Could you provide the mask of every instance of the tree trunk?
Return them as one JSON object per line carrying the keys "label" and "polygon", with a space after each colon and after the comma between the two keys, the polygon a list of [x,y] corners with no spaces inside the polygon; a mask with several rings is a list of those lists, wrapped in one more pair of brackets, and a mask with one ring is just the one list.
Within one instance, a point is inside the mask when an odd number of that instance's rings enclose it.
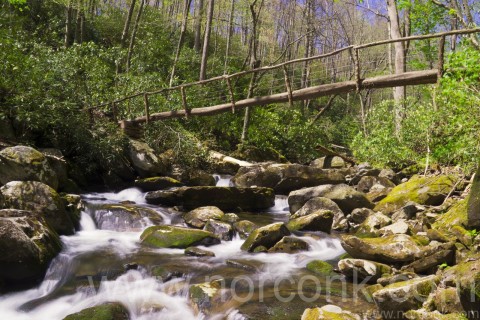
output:
{"label": "tree trunk", "polygon": [[227,73],[228,61],[230,53],[231,41],[232,36],[233,32],[233,21],[235,9],[235,0],[231,0],[230,13],[229,12],[228,26],[228,30],[226,48],[225,58],[224,73],[225,74]]}
{"label": "tree trunk", "polygon": [[71,31],[72,25],[72,19],[73,11],[71,3],[71,0],[68,3],[66,10],[66,16],[65,29],[65,33],[64,44],[65,48],[68,48],[70,46],[71,42],[72,30]]}
{"label": "tree trunk", "polygon": [[177,47],[175,56],[172,68],[170,77],[169,86],[172,88],[176,70],[176,66],[178,62],[181,51],[185,37],[187,27],[188,17],[192,0],[185,0],[183,18],[181,31],[179,41]]}
{"label": "tree trunk", "polygon": [[83,0],[79,0],[77,3],[76,23],[75,30],[75,41],[78,45],[79,44],[82,42],[82,24],[83,4]]}
{"label": "tree trunk", "polygon": [[195,29],[194,44],[194,48],[198,54],[201,50],[201,38],[202,20],[203,14],[204,0],[197,0],[197,4],[195,10]]}
{"label": "tree trunk", "polygon": [[199,79],[202,80],[206,79],[207,60],[208,58],[208,49],[210,38],[212,23],[214,11],[214,0],[209,0],[208,7],[208,11],[207,22],[206,26],[203,46],[201,62],[200,71],[200,75]]}
{"label": "tree trunk", "polygon": [[131,19],[133,15],[136,3],[136,0],[131,0],[131,4],[129,8],[129,9],[125,23],[121,38],[120,44],[121,48],[125,48],[126,44],[126,40],[128,36],[129,26],[130,28]]}
{"label": "tree trunk", "polygon": [[[395,104],[395,131],[397,135],[399,134],[404,116],[405,87],[396,87],[393,89],[393,93]],[[388,15],[390,20],[390,29],[391,33],[390,35],[392,39],[398,39],[402,37],[400,27],[397,8],[395,0],[387,0]],[[395,50],[395,73],[398,74],[406,72],[405,53],[405,46],[403,42],[395,42],[394,46]]]}
{"label": "tree trunk", "polygon": [[145,4],[148,0],[141,0],[139,10],[138,10],[130,41],[128,51],[126,65],[126,71],[128,72],[130,68],[131,62],[131,57],[133,53],[133,49],[137,32],[138,30],[139,24],[143,11]]}

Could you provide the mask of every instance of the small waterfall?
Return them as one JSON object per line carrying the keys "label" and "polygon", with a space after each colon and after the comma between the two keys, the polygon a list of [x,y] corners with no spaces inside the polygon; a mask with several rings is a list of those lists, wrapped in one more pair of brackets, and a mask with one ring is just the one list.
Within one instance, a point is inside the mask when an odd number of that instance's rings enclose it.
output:
{"label": "small waterfall", "polygon": [[275,202],[274,206],[268,209],[269,214],[270,213],[279,214],[279,213],[283,214],[291,212],[289,210],[288,197],[284,195],[276,195],[275,198]]}
{"label": "small waterfall", "polygon": [[223,175],[215,174],[213,175],[214,177],[216,182],[216,186],[221,187],[229,187],[233,186],[232,180],[231,182],[232,176],[230,175]]}
{"label": "small waterfall", "polygon": [[146,204],[145,193],[141,192],[138,188],[130,188],[121,191],[117,193],[93,193],[82,196],[90,202],[100,201],[104,201],[106,200],[112,202],[132,201],[138,204]]}

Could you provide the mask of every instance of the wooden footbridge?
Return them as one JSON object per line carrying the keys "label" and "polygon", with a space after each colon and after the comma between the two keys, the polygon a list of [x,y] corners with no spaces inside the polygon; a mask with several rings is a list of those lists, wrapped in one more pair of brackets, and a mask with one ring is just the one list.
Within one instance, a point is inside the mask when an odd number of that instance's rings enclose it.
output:
{"label": "wooden footbridge", "polygon": [[[446,39],[450,36],[472,34],[480,32],[480,28],[452,31],[426,35],[413,36],[392,40],[379,41],[360,45],[353,45],[328,53],[227,75],[219,76],[205,80],[152,91],[134,93],[116,100],[88,108],[90,112],[100,109],[107,113],[125,129],[154,121],[184,117],[213,115],[225,112],[235,112],[247,107],[261,106],[277,103],[288,103],[292,105],[294,101],[303,101],[325,96],[347,93],[361,90],[437,83],[444,71],[444,56]],[[391,44],[401,41],[405,43],[420,42],[416,45],[409,45],[405,73],[392,74]]]}

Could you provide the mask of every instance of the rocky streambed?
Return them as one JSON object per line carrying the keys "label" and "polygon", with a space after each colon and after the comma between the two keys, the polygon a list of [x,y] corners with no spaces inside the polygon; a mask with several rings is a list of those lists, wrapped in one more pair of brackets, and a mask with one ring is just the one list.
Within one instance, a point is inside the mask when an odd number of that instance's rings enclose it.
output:
{"label": "rocky streambed", "polygon": [[[80,195],[56,192],[69,186],[58,157],[48,157],[29,147],[14,147],[0,151],[0,247],[2,251],[0,258],[0,314],[7,319],[247,319],[480,319],[480,248],[478,199],[479,181],[437,171],[422,175],[411,169],[398,172],[373,168],[366,164],[348,168],[339,161],[317,161],[309,165],[264,163],[240,168],[234,177],[225,176],[191,175],[188,184],[168,176],[153,176],[148,173],[155,155],[137,157],[135,162],[145,178],[135,181],[136,186],[117,193],[88,193]],[[336,166],[324,168],[327,162]],[[148,159],[147,166],[140,159]]]}

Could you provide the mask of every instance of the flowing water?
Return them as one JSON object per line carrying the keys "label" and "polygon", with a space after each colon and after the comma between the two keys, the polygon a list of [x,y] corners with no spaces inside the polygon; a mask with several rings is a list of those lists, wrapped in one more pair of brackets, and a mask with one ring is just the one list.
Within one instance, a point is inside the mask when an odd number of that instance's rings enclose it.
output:
{"label": "flowing water", "polygon": [[[132,319],[298,319],[305,308],[333,303],[353,311],[370,309],[371,305],[360,299],[353,299],[355,293],[352,287],[339,276],[333,280],[314,275],[305,269],[306,264],[312,260],[335,261],[344,252],[337,237],[320,233],[295,235],[309,243],[310,250],[296,254],[276,253],[245,253],[239,249],[243,241],[238,237],[204,249],[214,252],[216,257],[197,257],[185,256],[182,249],[154,249],[141,247],[139,240],[142,230],[152,222],[147,219],[129,228],[123,228],[128,221],[117,218],[109,220],[110,225],[121,225],[122,228],[99,229],[98,225],[100,204],[128,201],[154,209],[163,220],[164,224],[182,224],[181,213],[170,209],[147,205],[142,192],[133,188],[116,193],[99,193],[83,195],[86,206],[81,218],[81,230],[72,236],[62,236],[63,250],[52,262],[43,282],[37,288],[0,296],[0,319],[18,320],[29,319],[63,319],[66,315],[106,302],[117,301],[126,306]],[[200,312],[193,307],[188,298],[188,289],[191,284],[206,282],[219,279],[221,283],[221,300],[204,313]],[[240,213],[240,217],[262,225],[289,219],[287,197],[277,196],[275,206],[263,213]],[[230,185],[230,176],[216,176],[217,185]]]}

